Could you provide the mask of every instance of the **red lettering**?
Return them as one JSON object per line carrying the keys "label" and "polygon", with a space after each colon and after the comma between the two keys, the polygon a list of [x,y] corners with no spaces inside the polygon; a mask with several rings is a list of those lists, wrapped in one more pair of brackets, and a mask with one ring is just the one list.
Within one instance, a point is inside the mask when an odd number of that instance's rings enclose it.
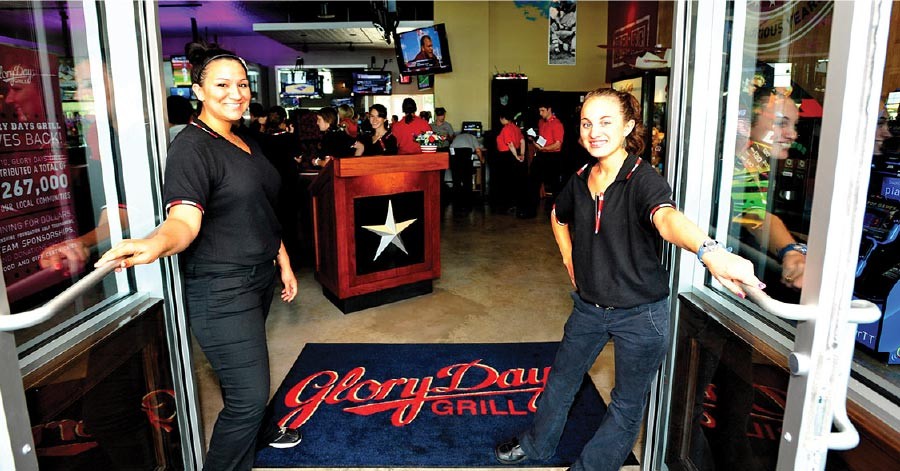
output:
{"label": "red lettering", "polygon": [[442,416],[453,415],[453,403],[448,400],[441,400],[435,401],[432,405],[432,411],[435,415]]}
{"label": "red lettering", "polygon": [[472,415],[478,415],[475,401],[469,400],[459,400],[457,403],[457,410],[459,415],[463,415],[463,411],[468,411]]}
{"label": "red lettering", "polygon": [[508,399],[507,402],[509,411],[509,415],[527,415],[528,411],[517,411],[515,408],[514,403],[512,399]]}

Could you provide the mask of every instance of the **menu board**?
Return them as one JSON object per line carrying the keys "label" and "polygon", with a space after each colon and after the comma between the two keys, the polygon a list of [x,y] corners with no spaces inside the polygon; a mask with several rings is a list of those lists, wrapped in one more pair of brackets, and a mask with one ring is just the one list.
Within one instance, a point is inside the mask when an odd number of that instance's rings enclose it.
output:
{"label": "menu board", "polygon": [[71,185],[66,148],[66,134],[59,93],[58,58],[48,53],[49,71],[41,71],[38,51],[0,44],[0,159],[0,257],[10,302],[61,281],[63,275],[31,277],[41,271],[39,262],[42,251],[54,245],[77,236],[76,220],[73,207]]}

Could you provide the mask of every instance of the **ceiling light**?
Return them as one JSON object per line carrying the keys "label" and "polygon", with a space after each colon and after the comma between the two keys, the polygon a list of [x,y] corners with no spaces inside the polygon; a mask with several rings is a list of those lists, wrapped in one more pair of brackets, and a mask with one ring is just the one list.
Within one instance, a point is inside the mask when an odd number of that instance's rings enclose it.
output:
{"label": "ceiling light", "polygon": [[320,7],[320,13],[318,14],[318,18],[321,19],[332,19],[334,18],[334,14],[330,14],[328,6],[328,2],[323,2]]}

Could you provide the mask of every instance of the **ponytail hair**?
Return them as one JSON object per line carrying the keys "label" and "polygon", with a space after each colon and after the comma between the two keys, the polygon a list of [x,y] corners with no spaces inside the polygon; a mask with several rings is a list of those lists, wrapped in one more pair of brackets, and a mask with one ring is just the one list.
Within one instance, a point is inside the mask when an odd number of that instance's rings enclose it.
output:
{"label": "ponytail hair", "polygon": [[632,119],[635,124],[633,130],[625,137],[625,149],[630,154],[639,155],[643,154],[645,147],[644,135],[646,131],[642,119],[640,102],[631,94],[627,92],[618,91],[611,88],[599,88],[588,93],[585,98],[584,103],[593,98],[607,97],[616,100],[619,104],[624,123]]}
{"label": "ponytail hair", "polygon": [[185,45],[185,53],[192,66],[191,75],[192,83],[202,85],[206,77],[206,68],[213,61],[221,59],[227,59],[236,61],[240,63],[246,73],[248,70],[246,63],[243,59],[232,52],[221,48],[216,44],[208,44],[201,42],[192,42]]}

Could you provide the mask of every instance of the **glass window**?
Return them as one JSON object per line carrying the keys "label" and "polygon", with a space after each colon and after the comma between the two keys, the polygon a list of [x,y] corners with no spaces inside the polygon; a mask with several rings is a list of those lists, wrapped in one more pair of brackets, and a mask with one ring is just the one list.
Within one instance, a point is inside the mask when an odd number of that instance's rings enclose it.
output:
{"label": "glass window", "polygon": [[[106,196],[116,194],[104,188],[103,173],[114,169],[101,165],[101,157],[109,158],[111,151],[100,146],[98,114],[109,115],[102,76],[96,76],[102,58],[90,53],[81,2],[33,2],[26,8],[17,3],[0,3],[0,123],[0,258],[11,312],[16,313],[39,307],[89,272],[98,256],[108,248],[111,233],[121,233],[124,228],[109,221],[128,221],[121,206]],[[100,305],[130,290],[124,277],[110,276],[50,321],[15,333],[21,353],[95,312]],[[110,218],[110,210],[118,214]]]}
{"label": "glass window", "polygon": [[[794,303],[799,302],[805,264],[805,244],[808,238],[811,209],[814,192],[816,163],[829,51],[830,28],[833,4],[829,2],[748,2],[745,36],[732,39],[732,48],[742,48],[743,58],[740,70],[729,70],[728,74],[739,74],[739,85],[737,107],[726,108],[736,126],[730,133],[724,123],[720,130],[723,160],[720,185],[730,189],[730,202],[720,203],[717,230],[727,234],[728,245],[755,264],[758,277],[767,284],[766,292],[775,299]],[[729,90],[723,89],[721,94],[727,98]]]}

